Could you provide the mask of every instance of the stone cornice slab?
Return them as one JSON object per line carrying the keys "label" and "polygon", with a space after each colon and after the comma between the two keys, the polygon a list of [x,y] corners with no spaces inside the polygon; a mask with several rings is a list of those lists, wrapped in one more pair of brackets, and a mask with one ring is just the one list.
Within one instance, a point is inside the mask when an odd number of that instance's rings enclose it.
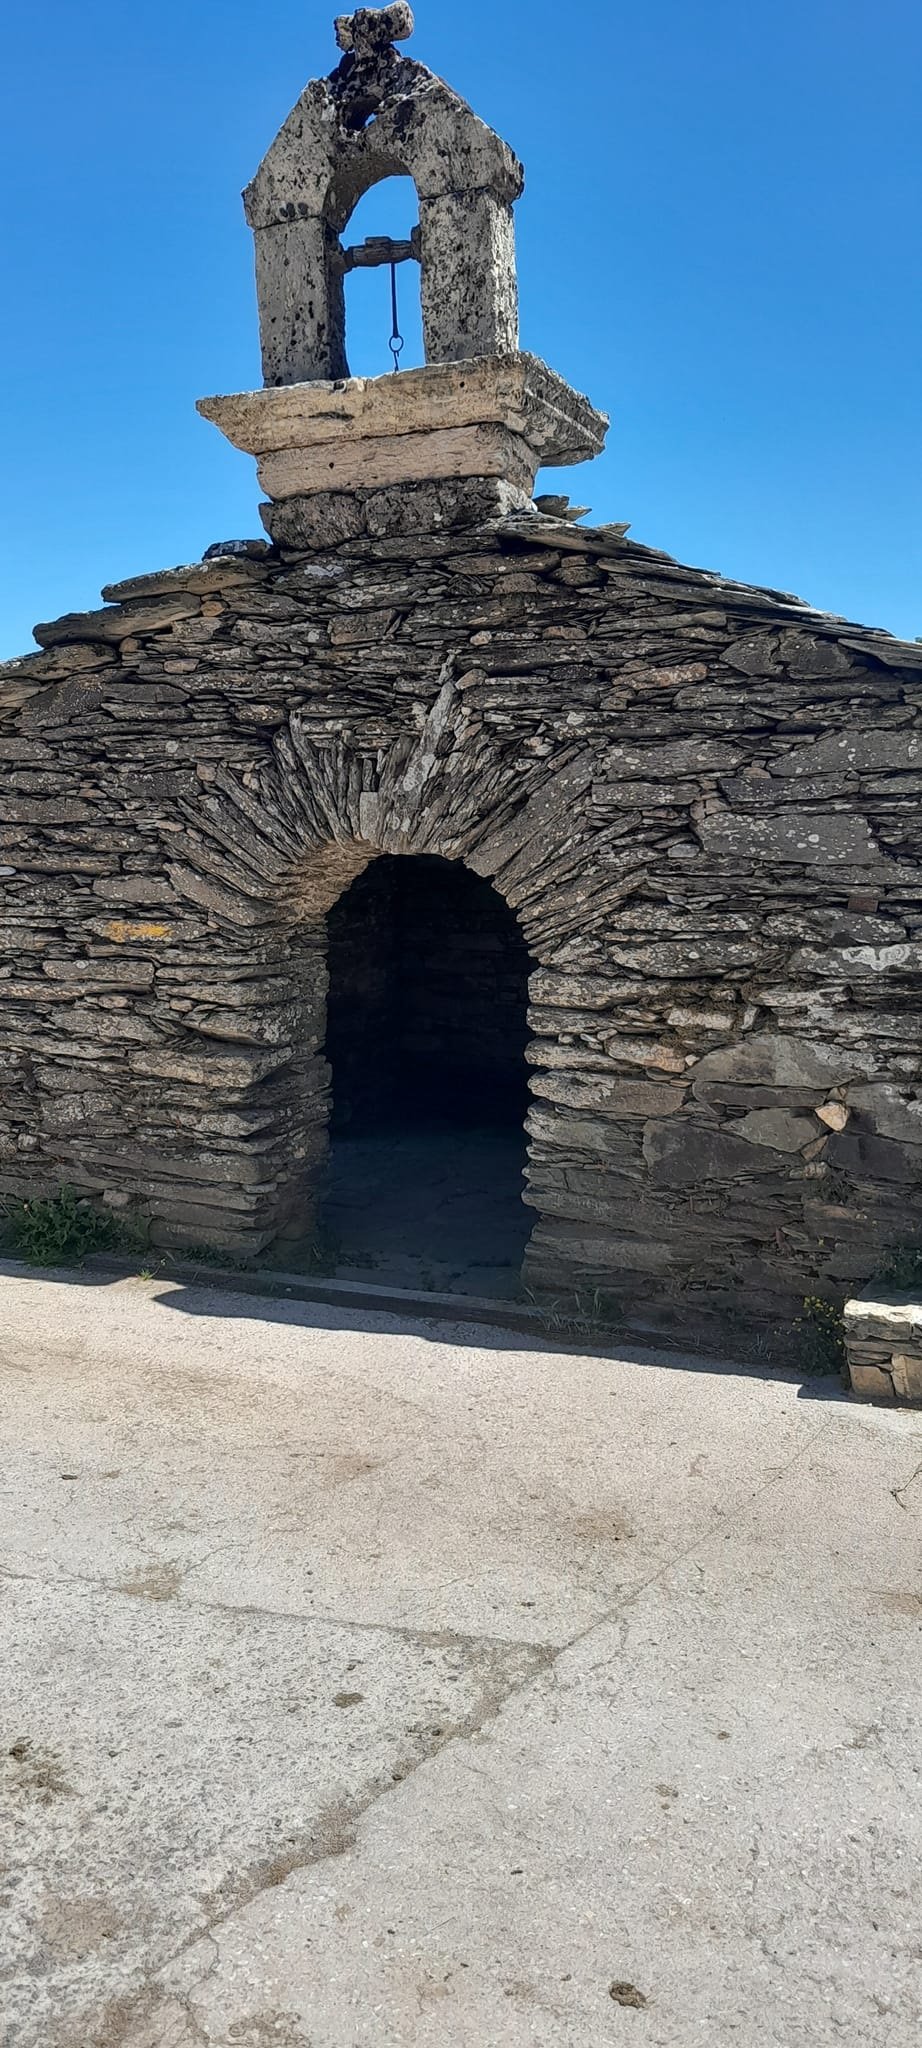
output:
{"label": "stone cornice slab", "polygon": [[537,357],[523,353],[432,365],[372,379],[361,378],[293,384],[199,400],[197,409],[237,447],[258,458],[413,437],[416,443],[414,473],[419,475],[420,440],[427,435],[476,428],[499,428],[532,451],[536,466],[573,464],[596,457],[604,446],[609,420]]}

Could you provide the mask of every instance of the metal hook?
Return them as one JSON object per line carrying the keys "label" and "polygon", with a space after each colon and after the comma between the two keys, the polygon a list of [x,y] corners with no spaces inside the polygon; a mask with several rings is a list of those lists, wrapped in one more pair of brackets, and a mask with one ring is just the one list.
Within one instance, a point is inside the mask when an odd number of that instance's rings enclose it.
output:
{"label": "metal hook", "polygon": [[400,365],[399,359],[405,345],[399,326],[397,286],[397,268],[396,263],[392,261],[390,266],[391,274],[392,332],[388,345],[394,358],[393,368],[396,373],[399,369]]}

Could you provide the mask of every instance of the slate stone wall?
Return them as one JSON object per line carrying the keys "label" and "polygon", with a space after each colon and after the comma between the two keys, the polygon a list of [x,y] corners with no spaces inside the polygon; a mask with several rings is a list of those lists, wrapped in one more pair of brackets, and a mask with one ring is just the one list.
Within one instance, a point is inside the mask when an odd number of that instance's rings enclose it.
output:
{"label": "slate stone wall", "polygon": [[[876,1243],[906,1236],[922,1180],[921,650],[810,612],[794,600],[685,569],[607,529],[583,530],[534,513],[436,531],[424,493],[419,531],[387,536],[372,504],[343,524],[312,501],[302,554],[263,548],[120,586],[108,608],[37,630],[45,650],[1,670],[3,964],[0,968],[0,1189],[24,1194],[71,1182],[144,1211],[155,1242],[259,1249],[304,1212],[324,1157],[329,1105],[325,1039],[326,911],[378,852],[440,854],[489,878],[517,915],[532,958],[529,1283],[559,1291],[586,1283],[662,1301],[773,1309],[817,1288],[842,1295],[874,1268]],[[477,491],[464,487],[455,514],[472,518]]]}

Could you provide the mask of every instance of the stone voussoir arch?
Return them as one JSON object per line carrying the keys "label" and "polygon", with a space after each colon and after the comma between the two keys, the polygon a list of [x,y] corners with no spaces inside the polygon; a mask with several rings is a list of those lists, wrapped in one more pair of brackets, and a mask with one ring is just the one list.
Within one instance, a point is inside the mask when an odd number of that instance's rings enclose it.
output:
{"label": "stone voussoir arch", "polygon": [[[464,864],[494,887],[518,920],[532,963],[532,1004],[541,1003],[541,983],[558,950],[611,916],[612,895],[624,882],[606,828],[592,828],[584,798],[598,767],[590,751],[577,744],[550,769],[541,758],[524,763],[513,745],[501,743],[466,697],[448,662],[431,708],[420,714],[416,731],[381,749],[341,735],[326,743],[309,731],[310,712],[295,710],[277,734],[263,767],[244,776],[228,767],[212,771],[201,796],[180,806],[195,833],[196,855],[172,861],[168,872],[176,893],[201,906],[208,896],[229,962],[258,958],[276,985],[284,983],[285,1029],[257,1033],[277,1077],[279,1185],[259,1221],[267,1240],[298,1217],[310,1216],[326,1151],[330,1104],[330,1071],[324,1055],[327,989],[327,914],[350,883],[379,855],[434,855]],[[533,1036],[525,1053],[530,1066],[542,1064],[549,1026],[544,1021],[542,1049]],[[266,1066],[261,1063],[258,1087],[266,1085]]]}
{"label": "stone voussoir arch", "polygon": [[[602,921],[622,888],[624,862],[617,861],[614,842],[624,835],[593,824],[580,803],[598,771],[591,751],[576,745],[549,768],[541,758],[524,765],[512,747],[501,747],[479,713],[465,702],[464,686],[444,673],[435,699],[414,733],[380,749],[339,735],[326,743],[311,734],[309,713],[294,711],[273,741],[271,759],[245,779],[228,768],[214,773],[203,795],[182,807],[203,843],[211,842],[225,863],[228,848],[254,910],[240,922],[291,926],[325,914],[353,878],[379,854],[427,854],[460,861],[491,882],[517,916],[536,966],[546,965],[567,937]],[[195,898],[195,871],[175,861],[169,871],[177,892]]]}

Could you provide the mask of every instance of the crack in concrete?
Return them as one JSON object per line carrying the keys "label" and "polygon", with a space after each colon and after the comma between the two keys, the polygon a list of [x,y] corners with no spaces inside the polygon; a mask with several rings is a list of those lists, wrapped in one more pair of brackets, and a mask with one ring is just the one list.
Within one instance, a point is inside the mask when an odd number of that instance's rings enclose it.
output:
{"label": "crack in concrete", "polygon": [[[619,1621],[623,1623],[621,1646],[622,1652],[626,1647],[628,1624],[627,1610],[647,1591],[660,1582],[673,1570],[689,1560],[713,1541],[718,1528],[724,1531],[769,1488],[779,1483],[802,1457],[806,1456],[834,1424],[834,1418],[828,1416],[820,1426],[781,1466],[775,1467],[738,1502],[731,1505],[726,1514],[716,1507],[712,1509],[713,1522],[706,1532],[697,1534],[690,1543],[659,1564],[647,1577],[629,1590],[600,1617],[591,1622],[559,1649],[556,1658],[586,1642],[596,1630]],[[601,1663],[610,1661],[607,1654],[592,1670],[601,1669]]]}
{"label": "crack in concrete", "polygon": [[[528,1690],[567,1653],[604,1626],[621,1623],[620,1653],[626,1650],[629,1622],[626,1610],[677,1566],[713,1541],[716,1529],[712,1527],[674,1554],[601,1616],[560,1646],[540,1652],[533,1668],[511,1684],[497,1687],[480,1708],[443,1733],[424,1754],[397,1764],[388,1781],[377,1776],[361,1793],[327,1813],[284,1858],[270,1862],[263,1858],[253,1863],[235,1885],[233,1898],[225,1899],[205,1924],[157,1967],[160,1980],[206,1938],[214,1944],[214,1956],[181,1998],[167,1991],[186,2014],[193,2035],[190,2043],[178,2043],[176,2048],[192,2048],[202,2037],[190,2003],[215,1969],[220,1950],[218,1932],[268,1890],[336,1855],[346,1854],[358,1840],[358,1822],[384,1798],[425,1767],[451,1743],[467,1743],[485,1731],[510,1702]],[[833,1425],[834,1418],[828,1418],[730,1512],[733,1519],[784,1478]],[[101,2041],[88,2043],[88,2048],[167,2048],[164,2039],[145,2041],[125,2031]],[[410,1633],[415,1641],[434,1640],[429,1633],[397,1630],[396,1634]],[[138,1999],[156,1997],[155,1981],[150,1980]],[[328,1833],[318,1841],[318,1829],[325,1825]],[[473,1646],[480,1639],[468,1638],[460,1640]]]}
{"label": "crack in concrete", "polygon": [[[176,1601],[178,1606],[191,1612],[213,1612],[258,1620],[294,1623],[304,1627],[393,1637],[427,1648],[524,1652],[548,1659],[570,1645],[535,1641],[534,1637],[493,1636],[450,1629],[427,1629],[384,1621],[360,1620],[310,1612],[227,1602],[192,1596]],[[163,1604],[162,1592],[126,1589],[125,1584],[86,1574],[60,1572],[51,1578],[39,1573],[19,1571],[0,1563],[0,1580],[48,1587],[79,1587],[118,1599],[143,1600],[159,1606]],[[195,1564],[189,1571],[201,1568]]]}
{"label": "crack in concrete", "polygon": [[[629,1624],[627,1609],[675,1568],[714,1540],[715,1526],[669,1558],[600,1617],[559,1647],[548,1649],[534,1669],[485,1700],[481,1708],[450,1729],[428,1751],[385,1781],[376,1777],[364,1791],[322,1817],[289,1858],[256,1861],[235,1885],[233,1899],[227,1899],[204,1925],[158,1966],[157,1972],[138,1995],[139,2004],[158,1997],[157,1986],[203,1940],[211,1941],[214,1951],[209,1963],[179,1997],[166,1983],[166,2001],[178,2005],[185,2015],[191,2038],[175,2048],[212,2048],[207,2034],[203,2037],[191,2003],[215,1970],[220,1956],[219,1932],[269,1889],[356,1846],[359,1821],[387,1796],[434,1760],[451,1743],[468,1743],[485,1731],[511,1701],[525,1692],[567,1653],[601,1628],[620,1622],[620,1653],[626,1652]],[[785,1462],[751,1490],[731,1513],[733,1518],[786,1476],[832,1426],[833,1418],[827,1418]],[[87,2048],[169,2048],[162,2035],[145,2040],[126,2031],[87,2043]],[[330,1833],[318,1842],[317,1834],[325,1819]],[[478,1770],[468,1754],[465,1766]]]}
{"label": "crack in concrete", "polygon": [[898,1486],[889,1488],[893,1498],[904,1511],[909,1511],[907,1502],[904,1497],[914,1483],[922,1474],[922,1460],[908,1478]]}
{"label": "crack in concrete", "polygon": [[[220,1958],[219,1931],[266,1892],[320,1863],[348,1853],[358,1840],[358,1821],[452,1744],[465,1744],[486,1731],[509,1704],[525,1693],[567,1653],[613,1622],[621,1622],[621,1654],[626,1650],[630,1610],[649,1589],[710,1544],[771,1488],[778,1486],[842,1417],[828,1416],[783,1462],[756,1484],[721,1518],[715,1509],[710,1528],[660,1562],[643,1581],[626,1592],[603,1613],[561,1645],[539,1645],[518,1639],[460,1635],[457,1631],[422,1630],[389,1623],[343,1621],[329,1617],[196,1600],[181,1603],[188,1606],[321,1628],[354,1629],[437,1647],[458,1646],[469,1653],[527,1652],[530,1668],[506,1683],[497,1677],[476,1708],[423,1745],[422,1753],[399,1755],[388,1775],[376,1774],[361,1791],[324,1813],[282,1857],[256,1859],[235,1881],[230,1895],[224,1887],[201,1903],[210,1916],[161,1962],[136,1993],[119,2000],[99,2027],[81,2034],[81,2048],[168,2048],[163,2031],[141,2037],[134,2029],[160,2014],[168,2022],[170,2010],[182,2014],[188,2035],[175,2048],[207,2047],[211,2037],[202,2033],[190,2002],[217,1968]],[[124,1598],[134,1597],[103,1579],[68,1573],[51,1580],[0,1566],[1,1576],[33,1583],[86,1585],[92,1590]],[[168,1976],[198,1944],[210,1943],[212,1952],[191,1987],[180,1992],[169,1985]],[[890,1490],[897,1501],[922,1474],[922,1462],[905,1481]],[[477,1769],[468,1755],[466,1767]]]}
{"label": "crack in concrete", "polygon": [[[171,2004],[181,2008],[196,2040],[211,2048],[211,2037],[202,2034],[190,2003],[216,1969],[221,1958],[218,1932],[262,1895],[307,1870],[348,1853],[356,1845],[359,1821],[383,1799],[392,1794],[452,1743],[470,1741],[495,1720],[506,1705],[552,1665],[558,1652],[525,1644],[533,1667],[514,1680],[486,1685],[480,1704],[454,1723],[447,1723],[437,1736],[422,1737],[422,1753],[400,1755],[386,1777],[378,1772],[361,1792],[321,1811],[315,1823],[292,1842],[284,1854],[256,1859],[244,1872],[230,1877],[201,1903],[209,1917],[166,1957],[136,1993],[126,1995],[110,2007],[99,2027],[80,2036],[80,2048],[169,2048],[162,2032],[148,2037],[135,2033],[136,2024],[157,2017],[155,2001],[168,2011]],[[213,1954],[192,1985],[178,1992],[167,1975],[203,1942],[211,1943]],[[466,1644],[502,1650],[512,1645],[490,1643],[487,1639],[461,1639]]]}

